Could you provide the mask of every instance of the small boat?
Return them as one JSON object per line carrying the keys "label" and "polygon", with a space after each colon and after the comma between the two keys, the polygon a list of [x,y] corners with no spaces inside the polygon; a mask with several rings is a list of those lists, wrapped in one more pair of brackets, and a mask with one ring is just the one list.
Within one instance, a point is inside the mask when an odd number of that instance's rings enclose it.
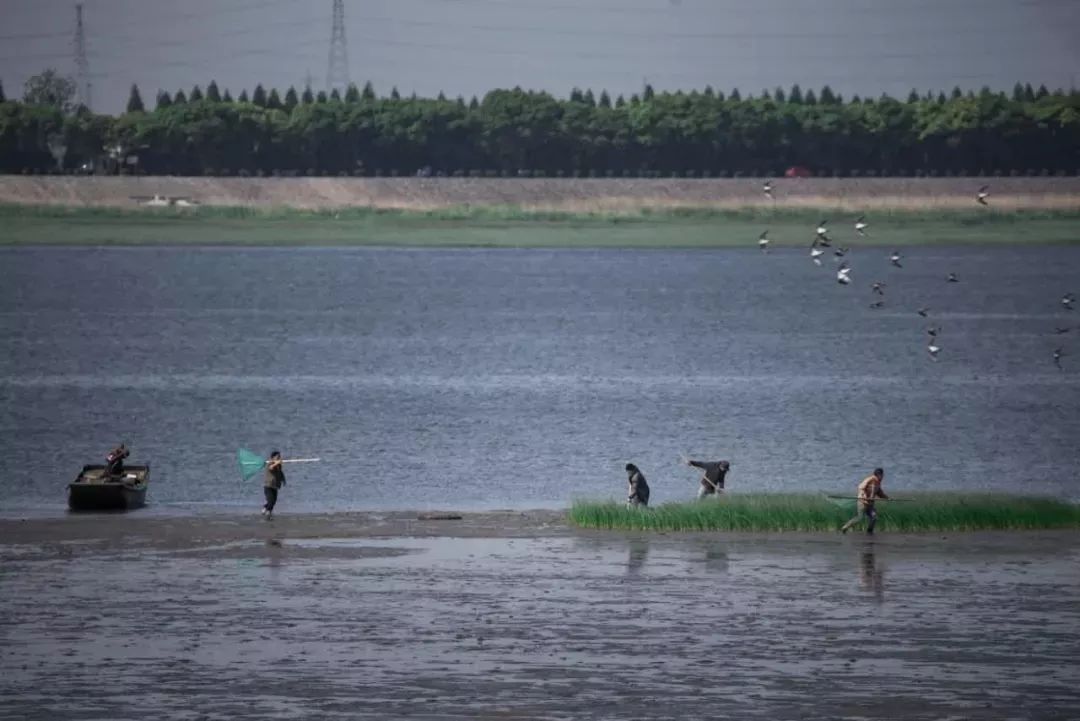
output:
{"label": "small boat", "polygon": [[142,507],[145,503],[145,497],[150,475],[150,465],[125,465],[122,475],[110,476],[105,473],[106,465],[85,465],[76,480],[69,485],[68,502],[70,510],[127,510]]}

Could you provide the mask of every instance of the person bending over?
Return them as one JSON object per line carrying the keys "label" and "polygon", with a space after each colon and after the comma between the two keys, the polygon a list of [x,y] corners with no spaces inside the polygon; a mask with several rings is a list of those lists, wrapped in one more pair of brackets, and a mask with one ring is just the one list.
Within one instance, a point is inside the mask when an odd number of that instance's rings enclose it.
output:
{"label": "person bending over", "polygon": [[698,498],[701,499],[711,496],[715,497],[724,491],[725,478],[731,464],[727,461],[704,462],[691,460],[686,460],[687,465],[701,469],[703,473],[699,483]]}

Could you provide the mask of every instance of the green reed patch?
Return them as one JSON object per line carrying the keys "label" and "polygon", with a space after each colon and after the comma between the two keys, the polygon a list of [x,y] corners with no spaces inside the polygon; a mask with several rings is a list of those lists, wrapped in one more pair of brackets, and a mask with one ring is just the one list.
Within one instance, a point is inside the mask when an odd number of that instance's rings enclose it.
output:
{"label": "green reed patch", "polygon": [[[658,531],[742,531],[765,532],[798,531],[837,531],[843,523],[855,514],[855,500],[830,499],[823,494],[734,493],[719,498],[685,503],[670,503],[644,509],[630,508],[615,502],[575,502],[569,512],[569,522],[583,528]],[[988,493],[966,493],[958,492],[909,493],[894,501],[878,501],[878,531],[909,532],[998,530],[1019,530],[1080,528],[1080,505],[1051,498]]]}

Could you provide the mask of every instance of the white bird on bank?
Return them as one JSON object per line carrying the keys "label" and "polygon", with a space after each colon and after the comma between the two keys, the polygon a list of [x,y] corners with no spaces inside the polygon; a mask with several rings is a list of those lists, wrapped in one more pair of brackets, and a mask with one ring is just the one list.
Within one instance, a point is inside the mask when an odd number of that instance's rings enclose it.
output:
{"label": "white bird on bank", "polygon": [[902,258],[898,251],[894,251],[890,257],[890,263],[894,266],[899,268],[903,267],[900,262]]}
{"label": "white bird on bank", "polygon": [[838,283],[844,285],[851,283],[851,279],[849,276],[851,268],[846,263],[842,263],[840,267],[838,268],[836,276]]}
{"label": "white bird on bank", "polygon": [[758,243],[758,247],[764,252],[768,253],[768,247],[770,242],[767,236],[768,234],[768,229],[759,236]]}
{"label": "white bird on bank", "polygon": [[988,191],[989,186],[984,184],[978,191],[976,197],[977,202],[983,205],[988,205],[987,199],[989,194]]}
{"label": "white bird on bank", "polygon": [[855,222],[854,227],[856,231],[860,236],[866,236],[865,229],[869,226],[865,221],[865,216],[860,216]]}

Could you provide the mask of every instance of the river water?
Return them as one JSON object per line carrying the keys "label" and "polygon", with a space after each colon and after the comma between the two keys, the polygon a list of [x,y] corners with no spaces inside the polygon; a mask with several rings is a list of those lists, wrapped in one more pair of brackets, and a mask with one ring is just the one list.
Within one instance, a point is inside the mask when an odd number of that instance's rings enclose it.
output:
{"label": "river water", "polygon": [[[815,268],[803,250],[560,250],[276,248],[4,248],[0,256],[0,513],[63,513],[66,484],[120,440],[134,449],[130,462],[152,463],[148,513],[199,513],[260,507],[260,479],[241,480],[236,449],[321,457],[321,463],[291,466],[279,510],[563,507],[574,498],[623,497],[628,460],[646,472],[656,502],[693,496],[697,478],[678,456],[732,460],[729,489],[809,492],[850,488],[875,465],[886,467],[886,490],[968,489],[1047,493],[1080,500],[1080,312],[1063,309],[1061,294],[1080,291],[1080,247],[984,247],[910,247],[899,269],[888,264],[889,249],[861,249],[849,255],[853,284],[837,284],[834,258]],[[926,325],[941,325],[937,363],[927,353]],[[883,298],[871,293],[874,280],[885,282]],[[1059,370],[1051,355],[1060,346],[1064,353]]]}

